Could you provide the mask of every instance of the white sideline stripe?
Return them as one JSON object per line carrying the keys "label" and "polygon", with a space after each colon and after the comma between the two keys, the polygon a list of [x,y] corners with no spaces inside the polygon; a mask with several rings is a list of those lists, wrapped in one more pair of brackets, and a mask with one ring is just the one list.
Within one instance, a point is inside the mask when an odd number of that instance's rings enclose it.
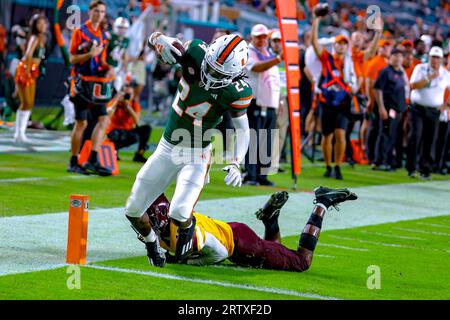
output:
{"label": "white sideline stripe", "polygon": [[267,287],[261,287],[248,284],[239,284],[227,282],[194,278],[162,273],[121,268],[98,265],[87,265],[83,267],[85,267],[102,270],[125,273],[129,273],[148,276],[155,277],[172,280],[177,280],[203,284],[214,285],[255,291],[278,294],[294,296],[313,299],[328,300],[344,300],[342,299],[333,297],[325,296],[309,293],[305,293],[297,291],[284,289],[279,289]]}
{"label": "white sideline stripe", "polygon": [[[330,211],[326,215],[322,231],[353,228],[437,216],[450,215],[450,207],[447,200],[450,181],[432,181],[408,184],[386,185],[356,188],[351,189],[358,194],[359,200],[341,204],[341,212]],[[0,275],[13,274],[64,263],[66,258],[68,212],[36,215],[5,217],[0,218]],[[89,218],[87,256],[88,262],[94,262],[132,257],[145,255],[145,249],[136,237],[123,213],[124,207],[103,209],[89,209]],[[223,221],[237,221],[247,224],[260,236],[264,233],[264,225],[255,218],[254,212],[266,202],[270,195],[261,195],[243,197],[198,201],[196,211]],[[313,207],[314,194],[310,192],[292,193],[281,212],[279,224],[283,236],[299,235],[309,217]],[[443,217],[441,224],[450,219]],[[319,245],[327,245],[319,240]],[[80,178],[85,176],[75,175]]]}
{"label": "white sideline stripe", "polygon": [[415,249],[419,250],[432,251],[441,252],[444,250],[441,250],[433,248],[428,248],[411,246],[392,243],[387,243],[374,241],[358,239],[356,238],[339,236],[333,235],[328,235],[331,237],[337,239],[353,241],[364,243],[372,244],[381,246],[392,247],[400,248]]}
{"label": "white sideline stripe", "polygon": [[440,228],[446,228],[450,229],[450,226],[449,225],[445,225],[432,223],[417,222],[414,224],[423,225],[430,226]]}
{"label": "white sideline stripe", "polygon": [[71,179],[83,179],[92,177],[93,176],[83,175],[72,175],[74,176],[54,177],[34,177],[20,178],[0,179],[0,183],[9,183],[34,181],[51,180]]}
{"label": "white sideline stripe", "polygon": [[394,227],[393,229],[405,231],[412,232],[414,232],[426,234],[431,234],[443,236],[447,236],[450,237],[450,234],[448,233],[433,231],[426,231],[418,229],[413,229],[397,227]]}
{"label": "white sideline stripe", "polygon": [[347,250],[358,251],[362,251],[366,252],[370,250],[366,248],[360,248],[350,247],[338,245],[326,243],[319,242],[318,245],[321,246],[332,247]]}
{"label": "white sideline stripe", "polygon": [[362,230],[359,232],[363,233],[376,235],[385,237],[402,239],[411,240],[426,240],[426,239],[415,237],[411,237],[398,235],[387,233],[371,232],[366,230]]}

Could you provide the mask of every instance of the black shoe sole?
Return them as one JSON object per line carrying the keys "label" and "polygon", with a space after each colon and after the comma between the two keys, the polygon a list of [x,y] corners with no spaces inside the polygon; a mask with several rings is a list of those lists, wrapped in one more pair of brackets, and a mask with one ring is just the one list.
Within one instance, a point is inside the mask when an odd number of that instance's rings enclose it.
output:
{"label": "black shoe sole", "polygon": [[[358,198],[356,194],[347,189],[333,189],[325,187],[319,187],[314,190],[316,199],[315,198],[315,203],[319,202],[320,203],[326,202],[328,206],[334,206],[340,203],[344,202],[348,200],[355,200]],[[343,195],[336,196],[337,193],[342,193]],[[333,197],[333,193],[335,194]]]}
{"label": "black shoe sole", "polygon": [[[280,209],[284,206],[287,201],[289,197],[289,196],[288,192],[284,191],[279,191],[281,192],[274,193],[270,198],[263,208],[260,208],[255,214],[258,220],[266,220],[270,219],[276,215],[279,215],[280,211]],[[270,215],[269,215],[267,211],[269,211]]]}

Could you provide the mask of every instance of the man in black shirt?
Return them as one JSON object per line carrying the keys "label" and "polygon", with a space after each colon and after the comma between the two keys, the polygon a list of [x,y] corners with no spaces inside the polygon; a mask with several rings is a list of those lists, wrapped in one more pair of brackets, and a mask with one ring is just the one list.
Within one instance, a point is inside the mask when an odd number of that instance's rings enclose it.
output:
{"label": "man in black shirt", "polygon": [[389,66],[383,69],[380,73],[374,85],[375,91],[375,98],[379,107],[380,123],[380,132],[377,141],[375,160],[375,169],[393,170],[395,158],[393,152],[396,143],[398,128],[402,118],[402,113],[406,110],[405,93],[406,77],[402,68],[403,56],[403,51],[398,48],[394,48],[390,57]]}

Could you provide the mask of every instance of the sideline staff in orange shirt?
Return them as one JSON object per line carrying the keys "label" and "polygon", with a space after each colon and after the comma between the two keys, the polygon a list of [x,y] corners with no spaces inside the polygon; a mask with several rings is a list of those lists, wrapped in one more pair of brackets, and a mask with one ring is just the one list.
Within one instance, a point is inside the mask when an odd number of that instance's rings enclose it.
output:
{"label": "sideline staff in orange shirt", "polygon": [[116,150],[126,147],[138,142],[138,149],[133,157],[133,161],[145,163],[147,159],[144,157],[144,153],[148,148],[147,143],[151,134],[151,127],[148,125],[139,126],[140,116],[140,107],[139,102],[134,99],[134,91],[133,87],[130,83],[126,83],[123,88],[110,102],[107,110],[110,117],[110,124],[106,132],[109,139],[114,143]]}

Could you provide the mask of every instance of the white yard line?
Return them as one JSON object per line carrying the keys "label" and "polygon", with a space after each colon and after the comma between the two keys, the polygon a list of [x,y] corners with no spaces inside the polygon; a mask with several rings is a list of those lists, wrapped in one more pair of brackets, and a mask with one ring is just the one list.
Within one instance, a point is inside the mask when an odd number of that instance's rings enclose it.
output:
{"label": "white yard line", "polygon": [[430,251],[443,252],[443,250],[441,250],[433,248],[428,248],[412,246],[405,245],[392,243],[379,242],[375,241],[365,240],[349,237],[346,237],[334,235],[330,235],[328,236],[336,239],[345,240],[346,240],[355,242],[373,244],[373,245],[389,247],[403,248],[410,249],[415,249],[419,250]]}
{"label": "white yard line", "polygon": [[420,225],[430,226],[439,228],[443,228],[450,229],[450,225],[445,225],[433,223],[416,222],[415,224]]}
{"label": "white yard line", "polygon": [[318,244],[319,246],[330,247],[347,250],[356,251],[360,251],[367,252],[370,250],[366,248],[363,248],[349,247],[345,246],[332,244],[319,242]]}
{"label": "white yard line", "polygon": [[429,234],[437,235],[442,236],[446,236],[450,237],[450,233],[439,232],[435,231],[429,231],[417,229],[404,228],[398,227],[394,227],[393,229],[399,230],[416,233]]}
{"label": "white yard line", "polygon": [[[322,231],[343,229],[443,215],[450,215],[450,206],[446,201],[450,187],[450,181],[438,181],[409,184],[374,186],[351,189],[359,195],[359,200],[341,204],[341,212],[331,211],[326,214]],[[20,273],[65,264],[68,212],[25,216],[17,216],[0,218],[0,275]],[[93,262],[145,255],[144,245],[138,241],[123,213],[123,208],[110,208],[108,209],[90,209],[89,214],[87,256],[88,262]],[[200,201],[196,207],[196,211],[223,221],[237,221],[248,224],[258,234],[262,235],[264,231],[263,224],[255,218],[254,212],[266,202],[270,195],[243,197]],[[309,217],[313,207],[314,194],[305,192],[290,193],[290,198],[282,210],[279,223],[282,236],[299,235]],[[332,246],[319,241],[319,245]],[[91,201],[91,206],[96,204]]]}
{"label": "white yard line", "polygon": [[247,290],[263,292],[267,293],[294,296],[312,299],[329,300],[343,300],[338,298],[326,296],[319,295],[311,293],[307,293],[291,290],[281,289],[266,287],[262,287],[249,284],[238,284],[229,282],[210,280],[203,279],[197,278],[193,278],[169,274],[149,271],[144,271],[138,270],[104,266],[100,265],[86,265],[85,267],[94,269],[105,270],[115,272],[134,274],[155,277],[172,280],[178,280],[186,282],[190,282],[203,284],[214,285],[230,288],[235,288]]}
{"label": "white yard line", "polygon": [[329,258],[336,258],[336,256],[321,254],[314,254],[314,257],[318,257]]}
{"label": "white yard line", "polygon": [[362,233],[371,234],[384,237],[399,239],[414,240],[426,240],[426,239],[415,237],[411,237],[398,235],[394,234],[386,233],[372,232],[365,230],[361,230],[360,232]]}

